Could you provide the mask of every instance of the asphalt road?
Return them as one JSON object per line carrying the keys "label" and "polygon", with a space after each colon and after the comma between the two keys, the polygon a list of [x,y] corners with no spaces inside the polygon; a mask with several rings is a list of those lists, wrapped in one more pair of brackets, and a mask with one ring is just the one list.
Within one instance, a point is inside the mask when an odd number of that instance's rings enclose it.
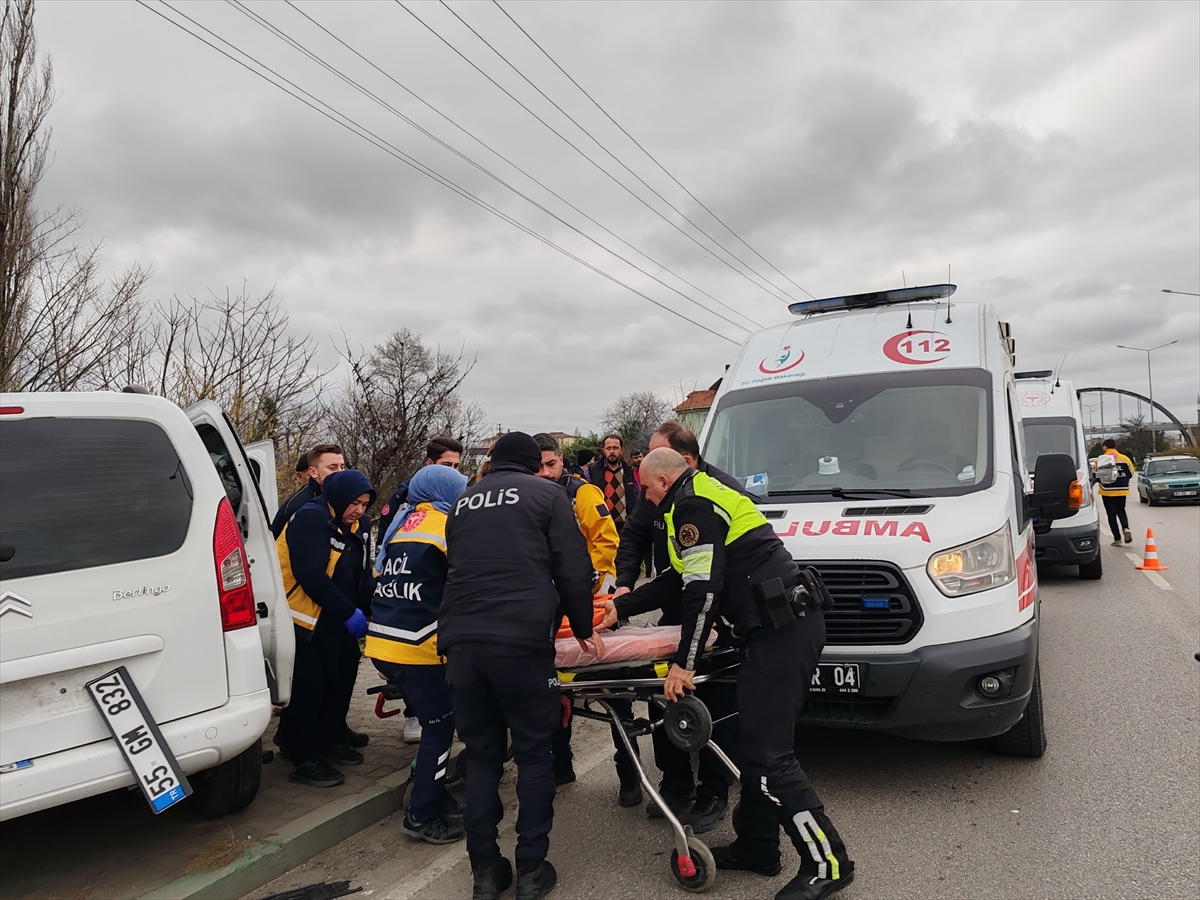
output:
{"label": "asphalt road", "polygon": [[[1081,582],[1071,570],[1041,569],[1042,671],[1050,747],[1040,761],[999,757],[985,744],[935,744],[864,734],[806,729],[798,732],[798,753],[858,863],[857,881],[838,896],[851,900],[874,898],[1187,898],[1200,897],[1200,665],[1192,656],[1200,647],[1200,508],[1139,506],[1134,494],[1130,508],[1135,544],[1117,549],[1104,542],[1105,576],[1100,582]],[[576,732],[578,782],[560,791],[550,854],[561,876],[555,898],[683,897],[667,870],[671,842],[665,825],[618,806],[609,738],[601,726],[579,721]],[[433,848],[400,836],[392,818],[363,832],[250,896],[257,897],[317,882],[349,879],[372,898],[466,898],[472,889],[464,844]],[[797,857],[786,847],[786,872],[776,880],[724,872],[707,896],[718,898],[770,897],[796,871]],[[1141,550],[1146,527],[1154,527],[1161,559],[1171,568],[1152,582],[1126,555]],[[513,812],[512,785],[501,845],[511,853]],[[712,846],[733,838],[728,821],[704,838]]]}

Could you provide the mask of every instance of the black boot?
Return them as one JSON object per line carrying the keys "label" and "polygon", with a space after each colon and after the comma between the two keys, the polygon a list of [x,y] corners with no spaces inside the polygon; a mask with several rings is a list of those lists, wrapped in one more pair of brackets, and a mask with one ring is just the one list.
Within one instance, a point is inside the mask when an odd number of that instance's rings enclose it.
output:
{"label": "black boot", "polygon": [[779,874],[782,868],[779,856],[777,852],[773,861],[769,859],[753,859],[745,855],[736,842],[728,846],[712,847],[711,852],[718,870],[747,871],[767,877],[773,877]]}
{"label": "black boot", "polygon": [[543,859],[536,867],[529,871],[518,871],[517,877],[516,900],[540,900],[553,891],[557,883],[557,876],[556,871],[552,864]]}
{"label": "black boot", "polygon": [[501,858],[498,863],[486,868],[472,870],[474,881],[472,900],[498,900],[501,894],[509,888],[513,881],[513,872],[511,863],[506,858]]}
{"label": "black boot", "polygon": [[719,822],[727,816],[729,812],[728,802],[724,798],[710,796],[705,798],[698,799],[688,814],[681,818],[682,824],[691,826],[695,834],[703,834],[715,828]]}
{"label": "black boot", "polygon": [[775,896],[775,900],[820,900],[840,890],[850,884],[854,878],[854,872],[852,868],[836,880],[816,876],[802,871],[778,892]]}

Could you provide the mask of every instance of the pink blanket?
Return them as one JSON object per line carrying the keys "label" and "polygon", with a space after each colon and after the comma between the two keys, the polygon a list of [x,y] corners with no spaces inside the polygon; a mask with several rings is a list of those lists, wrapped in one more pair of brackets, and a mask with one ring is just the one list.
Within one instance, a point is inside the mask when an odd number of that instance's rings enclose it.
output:
{"label": "pink blanket", "polygon": [[[624,662],[667,659],[676,653],[680,638],[680,626],[627,627],[599,635],[605,652],[599,661],[590,647],[585,651],[574,637],[556,640],[556,667],[560,669],[593,665],[599,662],[605,664]],[[716,641],[716,631],[712,630],[709,637],[708,647]]]}

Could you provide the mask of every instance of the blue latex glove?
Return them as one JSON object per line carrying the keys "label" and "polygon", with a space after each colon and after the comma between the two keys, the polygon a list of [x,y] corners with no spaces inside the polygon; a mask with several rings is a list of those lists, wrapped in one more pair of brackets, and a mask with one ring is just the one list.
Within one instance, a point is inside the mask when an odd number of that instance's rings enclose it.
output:
{"label": "blue latex glove", "polygon": [[352,615],[345,620],[345,625],[354,638],[358,639],[367,634],[368,626],[367,619],[361,610],[356,609]]}

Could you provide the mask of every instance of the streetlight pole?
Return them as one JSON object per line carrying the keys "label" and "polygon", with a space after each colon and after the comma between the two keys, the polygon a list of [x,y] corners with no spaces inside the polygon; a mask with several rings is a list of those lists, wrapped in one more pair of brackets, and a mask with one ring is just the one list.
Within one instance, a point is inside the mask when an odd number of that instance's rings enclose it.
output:
{"label": "streetlight pole", "polygon": [[1157,450],[1156,430],[1151,361],[1151,352],[1175,344],[1179,340],[1173,340],[1152,348],[1139,348],[1123,345],[1116,345],[1121,349],[1128,349],[1146,353],[1147,359],[1148,382],[1149,390],[1150,409],[1151,455]]}

